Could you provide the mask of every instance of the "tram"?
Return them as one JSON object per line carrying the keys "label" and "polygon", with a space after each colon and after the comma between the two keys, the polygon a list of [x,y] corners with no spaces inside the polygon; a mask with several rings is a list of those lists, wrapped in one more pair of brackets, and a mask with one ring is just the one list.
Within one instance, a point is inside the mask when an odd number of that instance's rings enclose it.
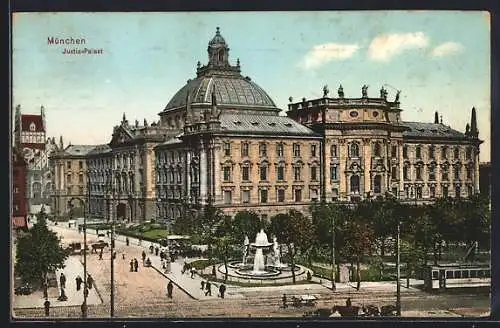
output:
{"label": "tram", "polygon": [[453,288],[482,287],[489,287],[491,284],[491,269],[490,264],[443,264],[441,265],[428,266],[425,271],[424,278],[424,287],[429,291],[440,291]]}

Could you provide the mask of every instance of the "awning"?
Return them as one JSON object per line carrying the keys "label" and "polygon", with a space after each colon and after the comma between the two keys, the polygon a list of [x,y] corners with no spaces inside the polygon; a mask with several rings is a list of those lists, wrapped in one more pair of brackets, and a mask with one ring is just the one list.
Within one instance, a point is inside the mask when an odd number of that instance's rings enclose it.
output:
{"label": "awning", "polygon": [[26,217],[13,217],[13,227],[16,228],[23,228],[27,227]]}

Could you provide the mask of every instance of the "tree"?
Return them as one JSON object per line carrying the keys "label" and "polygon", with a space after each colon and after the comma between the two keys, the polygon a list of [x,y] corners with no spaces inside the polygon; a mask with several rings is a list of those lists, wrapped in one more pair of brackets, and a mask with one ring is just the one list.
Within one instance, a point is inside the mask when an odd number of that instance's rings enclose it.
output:
{"label": "tree", "polygon": [[40,213],[36,222],[27,234],[20,237],[17,242],[17,252],[16,257],[15,272],[21,277],[23,281],[35,284],[40,284],[44,282],[48,273],[65,267],[65,261],[68,256],[68,252],[62,247],[60,239],[55,232],[49,230],[46,224],[46,217],[45,213]]}
{"label": "tree", "polygon": [[295,262],[296,256],[299,251],[306,252],[314,243],[314,231],[312,222],[300,212],[295,210],[291,210],[285,214],[278,214],[272,217],[269,229],[277,238],[280,242],[286,245],[287,249],[287,254],[289,258],[292,270],[292,280],[294,284],[296,282],[295,271]]}
{"label": "tree", "polygon": [[236,214],[232,221],[232,229],[229,231],[237,242],[243,242],[245,237],[248,236],[250,240],[253,240],[262,227],[262,224],[259,216],[254,212],[248,211],[244,210],[246,211],[241,211]]}
{"label": "tree", "polygon": [[221,210],[209,204],[205,207],[203,212],[199,216],[196,221],[195,231],[202,237],[204,241],[208,246],[209,259],[211,260],[213,255],[213,251],[212,247],[216,240],[217,232],[221,230],[221,225],[228,224],[226,218]]}

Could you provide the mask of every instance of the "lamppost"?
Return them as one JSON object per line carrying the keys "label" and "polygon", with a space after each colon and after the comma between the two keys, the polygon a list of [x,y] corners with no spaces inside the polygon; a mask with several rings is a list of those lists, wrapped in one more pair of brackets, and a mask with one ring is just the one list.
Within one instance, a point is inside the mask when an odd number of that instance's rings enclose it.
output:
{"label": "lamppost", "polygon": [[336,290],[336,270],[335,245],[335,214],[333,214],[332,217],[332,274],[331,272],[332,278],[332,292],[335,292]]}
{"label": "lamppost", "polygon": [[[111,281],[110,302],[110,317],[114,317],[114,264],[115,256],[114,251],[115,241],[114,237],[115,221],[115,215],[112,215],[111,228],[111,260]],[[113,199],[115,192],[115,188],[112,189],[113,193]]]}
{"label": "lamppost", "polygon": [[90,191],[91,187],[90,180],[90,170],[87,169],[86,174],[87,172],[87,213],[84,213],[83,231],[84,235],[83,259],[84,261],[84,277],[83,281],[84,285],[84,299],[83,303],[81,307],[82,313],[82,317],[87,318],[87,299],[88,295],[87,274],[87,231],[86,233],[87,225],[86,227],[87,219],[87,215],[90,215]]}
{"label": "lamppost", "polygon": [[397,229],[397,237],[396,242],[397,246],[396,251],[397,251],[396,264],[397,271],[396,276],[397,281],[396,288],[396,306],[397,316],[401,316],[401,292],[400,287],[401,289],[400,278],[400,221],[398,218]]}

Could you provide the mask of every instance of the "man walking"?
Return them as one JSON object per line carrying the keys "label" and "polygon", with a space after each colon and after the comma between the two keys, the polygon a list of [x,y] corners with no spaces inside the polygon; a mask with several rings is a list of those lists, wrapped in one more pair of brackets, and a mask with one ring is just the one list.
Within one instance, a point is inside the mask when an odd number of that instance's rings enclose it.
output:
{"label": "man walking", "polygon": [[194,279],[194,276],[196,272],[196,269],[193,267],[192,266],[190,270],[191,274],[191,278]]}
{"label": "man walking", "polygon": [[92,289],[93,281],[93,279],[91,275],[89,273],[87,279],[88,289]]}
{"label": "man walking", "polygon": [[171,280],[170,280],[168,284],[167,285],[167,292],[168,298],[172,298],[173,284]]}
{"label": "man walking", "polygon": [[205,286],[205,282],[203,279],[201,282],[201,290],[204,290]]}
{"label": "man walking", "polygon": [[64,274],[65,273],[61,273],[60,278],[60,284],[61,288],[65,289],[66,278]]}
{"label": "man walking", "polygon": [[133,272],[134,270],[134,262],[131,258],[130,263],[130,272]]}
{"label": "man walking", "polygon": [[126,237],[126,246],[129,246],[129,242],[130,242],[128,237]]}
{"label": "man walking", "polygon": [[207,281],[205,286],[206,288],[205,296],[210,295],[211,297],[211,283],[208,281]]}
{"label": "man walking", "polygon": [[102,260],[103,258],[103,249],[101,248],[99,255],[99,260]]}
{"label": "man walking", "polygon": [[224,296],[226,290],[226,286],[223,284],[222,283],[219,287],[219,293],[221,298],[222,298],[223,300]]}
{"label": "man walking", "polygon": [[44,303],[45,312],[45,316],[49,316],[50,314],[50,302],[47,298]]}
{"label": "man walking", "polygon": [[76,290],[79,291],[81,288],[82,281],[83,281],[81,277],[79,276],[81,275],[77,275],[76,279],[75,277],[76,286]]}
{"label": "man walking", "polygon": [[136,259],[134,259],[134,271],[137,272],[138,272],[138,260]]}
{"label": "man walking", "polygon": [[143,266],[146,258],[146,254],[144,250],[142,253],[142,258]]}

